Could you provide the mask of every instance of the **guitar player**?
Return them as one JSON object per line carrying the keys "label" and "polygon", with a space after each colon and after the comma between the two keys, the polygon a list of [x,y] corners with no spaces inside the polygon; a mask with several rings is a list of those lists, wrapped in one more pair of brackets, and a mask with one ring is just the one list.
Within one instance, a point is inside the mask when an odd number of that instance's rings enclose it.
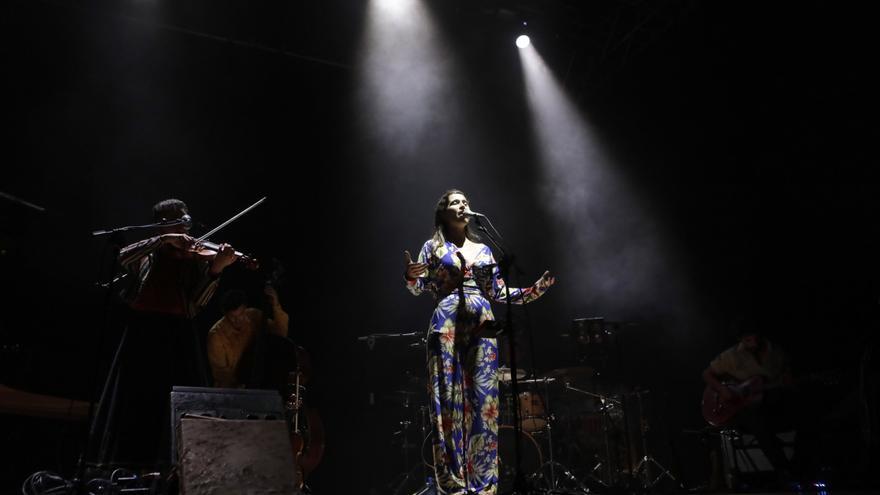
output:
{"label": "guitar player", "polygon": [[[786,354],[758,331],[751,329],[740,330],[738,343],[720,353],[702,373],[705,383],[718,393],[719,402],[742,405],[732,417],[720,423],[755,436],[760,446],[776,472],[778,482],[785,485],[791,482],[791,463],[784,454],[783,447],[775,433],[790,429],[794,421],[790,414],[791,390],[785,386],[792,383],[789,360]],[[752,400],[730,384],[741,384],[750,380],[761,383],[760,400]]]}

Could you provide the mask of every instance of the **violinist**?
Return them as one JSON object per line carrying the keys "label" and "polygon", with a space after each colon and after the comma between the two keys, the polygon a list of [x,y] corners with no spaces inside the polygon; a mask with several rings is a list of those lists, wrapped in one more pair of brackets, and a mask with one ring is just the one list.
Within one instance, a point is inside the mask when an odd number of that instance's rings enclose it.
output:
{"label": "violinist", "polygon": [[[221,306],[224,316],[213,325],[208,334],[208,356],[215,387],[238,388],[246,385],[248,377],[246,376],[247,370],[240,369],[245,351],[252,347],[254,341],[264,322],[264,315],[260,309],[248,307],[246,294],[240,290],[231,290],[222,295]],[[271,308],[271,316],[265,319],[265,327],[270,334],[282,337],[288,337],[289,316],[281,306],[277,292],[270,284],[263,289]]]}
{"label": "violinist", "polygon": [[108,425],[110,456],[114,463],[142,465],[161,468],[170,459],[169,394],[174,385],[205,386],[208,382],[203,347],[192,322],[199,310],[206,305],[214,293],[222,271],[236,260],[236,252],[227,244],[220,245],[216,251],[208,252],[196,245],[195,240],[187,234],[190,222],[187,205],[178,199],[166,199],[153,206],[154,221],[163,225],[156,236],[128,245],[120,250],[119,263],[126,272],[128,285],[121,294],[129,309],[126,328],[117,355],[116,383],[117,397],[111,401]]}
{"label": "violinist", "polygon": [[184,202],[176,199],[167,199],[153,206],[154,221],[169,225],[159,228],[161,234],[129,245],[120,250],[119,263],[133,277],[123,295],[131,308],[139,311],[172,315],[191,319],[205,306],[215,292],[219,276],[225,268],[236,260],[235,250],[229,244],[221,244],[216,253],[198,249],[193,238],[187,234],[190,224],[188,209]]}

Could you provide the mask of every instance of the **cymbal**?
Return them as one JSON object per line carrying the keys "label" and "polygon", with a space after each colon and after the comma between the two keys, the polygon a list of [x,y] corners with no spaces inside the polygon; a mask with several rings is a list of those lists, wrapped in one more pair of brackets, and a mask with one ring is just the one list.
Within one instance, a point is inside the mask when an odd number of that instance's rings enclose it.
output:
{"label": "cymbal", "polygon": [[518,381],[518,383],[526,384],[539,383],[550,383],[554,382],[557,378],[549,377],[539,377],[541,378],[523,379]]}
{"label": "cymbal", "polygon": [[571,367],[554,369],[541,374],[540,377],[551,378],[566,378],[574,381],[587,380],[593,377],[596,371],[592,367],[582,366],[580,367]]}
{"label": "cymbal", "polygon": [[[509,367],[498,367],[498,374],[499,380],[503,382],[507,382],[512,381],[513,376]],[[517,369],[516,376],[518,380],[524,378],[526,374],[525,370],[521,369]]]}

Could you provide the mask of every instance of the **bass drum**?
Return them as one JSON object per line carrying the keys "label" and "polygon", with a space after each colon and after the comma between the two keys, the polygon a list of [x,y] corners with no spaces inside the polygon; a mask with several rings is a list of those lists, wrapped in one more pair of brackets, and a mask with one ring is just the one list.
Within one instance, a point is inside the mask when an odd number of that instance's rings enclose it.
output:
{"label": "bass drum", "polygon": [[[516,433],[513,426],[501,425],[498,432],[499,480],[498,493],[510,493],[515,482],[516,448],[515,437]],[[538,473],[543,464],[543,456],[539,444],[530,434],[524,431],[520,431],[520,446],[522,450],[522,462],[521,466],[526,478]],[[433,470],[433,444],[434,434],[430,433],[422,441],[422,459],[426,467]]]}

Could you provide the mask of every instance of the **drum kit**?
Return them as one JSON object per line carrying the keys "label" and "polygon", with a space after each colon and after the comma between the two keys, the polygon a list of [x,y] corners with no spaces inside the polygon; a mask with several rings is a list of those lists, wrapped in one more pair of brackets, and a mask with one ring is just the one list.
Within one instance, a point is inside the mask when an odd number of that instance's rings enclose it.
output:
{"label": "drum kit", "polygon": [[[671,473],[650,456],[645,436],[650,426],[646,411],[651,392],[626,387],[607,378],[607,359],[614,341],[613,331],[599,318],[583,324],[585,320],[576,320],[572,336],[579,356],[574,365],[531,374],[517,369],[517,393],[513,389],[513,375],[509,367],[500,366],[498,370],[500,407],[498,437],[499,475],[499,493],[510,493],[515,483],[517,458],[515,437],[519,433],[520,471],[534,491],[558,494],[608,493],[613,491],[651,489],[663,476],[675,480]],[[428,477],[434,473],[427,407],[411,408],[408,395],[406,406],[417,413],[418,418],[401,422],[405,429],[412,425],[420,425],[422,470]],[[514,428],[514,405],[519,409],[519,428]],[[396,493],[407,493],[402,485],[397,485]],[[417,494],[431,492],[425,488]]]}

